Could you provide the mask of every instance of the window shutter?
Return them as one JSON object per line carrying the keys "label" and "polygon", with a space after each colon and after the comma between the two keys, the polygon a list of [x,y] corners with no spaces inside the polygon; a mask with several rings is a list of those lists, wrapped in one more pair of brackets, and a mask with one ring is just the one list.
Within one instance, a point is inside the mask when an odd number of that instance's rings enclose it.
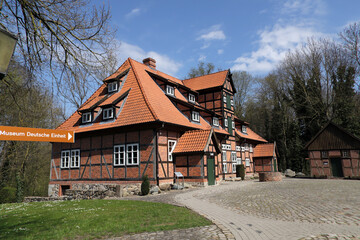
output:
{"label": "window shutter", "polygon": [[228,109],[231,109],[231,98],[229,94],[226,94],[227,100],[227,104],[226,104]]}
{"label": "window shutter", "polygon": [[232,121],[231,117],[228,117],[228,131],[232,136],[233,134]]}

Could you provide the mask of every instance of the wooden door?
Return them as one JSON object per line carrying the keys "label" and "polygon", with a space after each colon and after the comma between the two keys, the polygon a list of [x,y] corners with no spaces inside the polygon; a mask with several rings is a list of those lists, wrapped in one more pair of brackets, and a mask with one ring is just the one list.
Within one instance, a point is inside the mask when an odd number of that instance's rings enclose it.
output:
{"label": "wooden door", "polygon": [[208,156],[207,159],[207,173],[208,181],[208,185],[214,185],[215,183],[215,166],[214,157],[212,156]]}

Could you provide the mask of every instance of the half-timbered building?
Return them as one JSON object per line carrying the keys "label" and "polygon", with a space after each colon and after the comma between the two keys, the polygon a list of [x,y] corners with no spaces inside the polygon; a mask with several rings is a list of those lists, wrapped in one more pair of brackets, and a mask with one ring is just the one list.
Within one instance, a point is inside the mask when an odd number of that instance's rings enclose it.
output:
{"label": "half-timbered building", "polygon": [[105,79],[97,91],[65,121],[57,129],[75,131],[75,143],[53,143],[49,189],[49,195],[61,195],[63,190],[71,188],[76,185],[107,184],[116,184],[121,185],[141,182],[142,176],[147,175],[152,184],[174,183],[174,172],[181,172],[186,181],[195,184],[207,185],[215,184],[224,178],[235,177],[236,164],[246,164],[248,174],[254,173],[253,150],[256,144],[267,142],[250,129],[247,123],[234,116],[234,96],[236,92],[230,70],[223,71],[186,80],[180,80],[157,70],[155,59],[147,58],[141,63],[129,58],[122,65],[115,73]]}
{"label": "half-timbered building", "polygon": [[360,150],[360,139],[339,126],[331,122],[330,122],[314,136],[305,147],[308,152],[308,161],[310,161],[310,166],[311,176],[318,177],[360,177],[360,158],[359,154]]}

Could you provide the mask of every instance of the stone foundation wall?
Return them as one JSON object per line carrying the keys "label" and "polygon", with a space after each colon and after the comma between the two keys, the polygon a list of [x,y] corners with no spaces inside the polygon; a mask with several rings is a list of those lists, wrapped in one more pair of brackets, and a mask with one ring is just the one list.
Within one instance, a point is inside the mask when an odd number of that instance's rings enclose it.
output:
{"label": "stone foundation wall", "polygon": [[282,180],[282,176],[280,172],[260,172],[259,175],[259,180],[260,182],[273,181],[280,181]]}
{"label": "stone foundation wall", "polygon": [[57,184],[49,184],[48,187],[48,196],[51,197],[58,197],[59,195],[59,186],[61,185]]}

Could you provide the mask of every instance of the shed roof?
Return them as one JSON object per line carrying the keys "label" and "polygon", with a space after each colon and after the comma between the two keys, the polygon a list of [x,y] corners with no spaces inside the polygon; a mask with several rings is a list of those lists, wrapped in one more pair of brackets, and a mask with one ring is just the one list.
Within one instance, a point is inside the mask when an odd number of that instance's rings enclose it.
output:
{"label": "shed roof", "polygon": [[308,150],[338,150],[360,149],[360,139],[343,128],[330,121],[306,144],[304,148]]}
{"label": "shed roof", "polygon": [[259,157],[272,157],[276,155],[276,144],[274,143],[267,143],[265,144],[259,144],[254,148],[254,152],[253,156],[254,158]]}

